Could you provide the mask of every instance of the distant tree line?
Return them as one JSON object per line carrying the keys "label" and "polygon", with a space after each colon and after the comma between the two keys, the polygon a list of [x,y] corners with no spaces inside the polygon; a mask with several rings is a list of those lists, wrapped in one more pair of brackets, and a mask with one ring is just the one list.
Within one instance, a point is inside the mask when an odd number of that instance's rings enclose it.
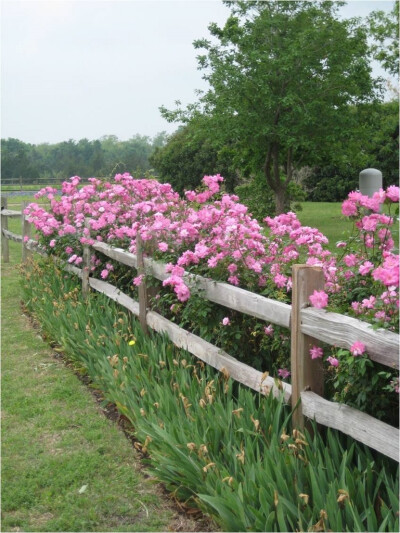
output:
{"label": "distant tree line", "polygon": [[151,170],[149,159],[154,150],[163,146],[167,139],[166,132],[161,132],[153,138],[137,135],[126,141],[121,141],[114,135],[105,136],[97,140],[90,141],[85,138],[78,141],[70,140],[54,144],[30,144],[14,138],[2,139],[1,144],[1,166],[3,183],[33,183],[54,178],[58,180],[64,180],[74,175],[78,175],[83,178],[94,177],[108,177],[116,173],[129,172],[139,177]]}

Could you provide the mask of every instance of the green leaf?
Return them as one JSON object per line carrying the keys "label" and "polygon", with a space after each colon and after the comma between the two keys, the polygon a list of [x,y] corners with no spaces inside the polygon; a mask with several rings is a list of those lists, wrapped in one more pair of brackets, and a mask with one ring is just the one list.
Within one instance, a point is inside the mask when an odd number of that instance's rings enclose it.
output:
{"label": "green leaf", "polygon": [[226,503],[226,501],[224,498],[217,496],[212,496],[205,494],[196,494],[200,499],[215,509],[222,520],[224,527],[227,531],[246,531],[246,525],[240,522],[239,518]]}

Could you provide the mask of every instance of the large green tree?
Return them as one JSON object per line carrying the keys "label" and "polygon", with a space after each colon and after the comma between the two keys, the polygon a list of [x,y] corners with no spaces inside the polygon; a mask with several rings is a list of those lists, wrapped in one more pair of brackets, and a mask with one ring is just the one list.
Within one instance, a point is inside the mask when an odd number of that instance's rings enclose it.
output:
{"label": "large green tree", "polygon": [[238,167],[257,174],[262,170],[267,184],[274,191],[277,212],[283,212],[287,205],[287,191],[295,169],[320,163],[351,131],[354,114],[349,112],[350,105],[373,100],[377,93],[377,87],[371,76],[367,30],[358,19],[340,20],[336,14],[341,2],[273,1],[226,2],[231,7],[231,14],[222,28],[215,24],[208,26],[213,40],[202,39],[195,42],[195,48],[205,51],[198,58],[199,66],[209,84],[209,90],[201,94],[196,104],[174,110],[160,109],[163,115],[168,121],[185,122],[202,113],[210,118],[209,136],[221,145],[226,139],[234,146]]}
{"label": "large green tree", "polygon": [[383,174],[383,188],[399,183],[399,150],[398,146],[399,136],[398,118],[399,114],[399,105],[397,100],[392,101],[373,104],[368,104],[351,109],[357,119],[357,129],[354,130],[352,139],[331,158],[314,168],[312,173],[303,184],[307,191],[309,199],[313,201],[343,201],[349,192],[358,188],[360,170],[367,168],[378,168]]}
{"label": "large green tree", "polygon": [[391,75],[398,78],[399,74],[399,1],[394,2],[392,11],[388,14],[381,10],[373,12],[368,19],[370,26],[370,31],[374,41],[371,47],[374,58],[380,62],[385,70]]}

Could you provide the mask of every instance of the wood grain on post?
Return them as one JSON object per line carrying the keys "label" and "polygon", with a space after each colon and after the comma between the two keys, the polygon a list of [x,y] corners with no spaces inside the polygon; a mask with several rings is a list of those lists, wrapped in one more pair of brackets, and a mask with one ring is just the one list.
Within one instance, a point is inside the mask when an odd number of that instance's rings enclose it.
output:
{"label": "wood grain on post", "polygon": [[146,284],[145,279],[145,270],[143,252],[143,241],[138,231],[136,238],[137,267],[138,276],[143,276],[142,282],[140,284],[138,288],[139,298],[139,320],[144,333],[147,335],[148,333],[147,318],[146,320],[147,311],[149,304]]}
{"label": "wood grain on post", "polygon": [[[310,390],[321,396],[323,395],[323,368],[321,359],[311,359],[309,351],[312,346],[316,343],[315,339],[306,335],[301,332],[301,310],[309,305],[309,296],[316,290],[323,290],[324,286],[324,275],[321,267],[314,267],[306,265],[294,265],[292,269],[292,304],[291,327],[291,365],[292,387],[292,409],[296,405],[303,391]],[[304,428],[304,418],[301,405],[301,402],[293,415],[293,422],[296,427]]]}
{"label": "wood grain on post", "polygon": [[[145,271],[147,271],[150,275],[148,264],[149,259],[153,260],[152,259],[157,248],[157,240],[153,237],[146,245],[144,250],[146,253],[144,259],[143,257]],[[146,285],[148,304],[149,309],[156,310],[155,302],[156,303],[155,299],[160,289],[156,286],[152,286]]]}
{"label": "wood grain on post", "polygon": [[[90,247],[87,243],[83,245],[82,266],[82,295],[85,300],[89,294],[90,288],[89,282],[90,266]],[[88,217],[85,220],[84,227],[90,231],[90,226]]]}
{"label": "wood grain on post", "polygon": [[29,240],[31,236],[31,224],[27,220],[26,216],[24,213],[25,208],[28,206],[29,202],[22,202],[21,210],[22,224],[22,263],[25,263],[32,253],[26,246],[26,240]]}
{"label": "wood grain on post", "polygon": [[2,255],[4,264],[9,262],[9,246],[8,239],[3,235],[3,230],[8,230],[8,220],[7,216],[3,214],[3,211],[7,209],[7,198],[2,196],[1,199],[1,239]]}

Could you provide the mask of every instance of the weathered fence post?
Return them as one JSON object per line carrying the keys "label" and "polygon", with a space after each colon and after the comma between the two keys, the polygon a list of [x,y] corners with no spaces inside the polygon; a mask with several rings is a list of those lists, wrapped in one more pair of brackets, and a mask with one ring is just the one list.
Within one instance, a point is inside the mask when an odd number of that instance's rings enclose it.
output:
{"label": "weathered fence post", "polygon": [[[321,396],[323,395],[323,368],[321,359],[311,359],[309,351],[316,342],[313,338],[303,334],[301,331],[301,310],[309,305],[309,296],[316,290],[323,290],[324,286],[324,275],[321,267],[314,267],[306,265],[293,265],[292,272],[292,301],[291,324],[291,365],[292,387],[292,408],[294,408],[300,397],[302,391],[306,390],[310,390]],[[300,429],[304,427],[304,418],[300,402],[299,407],[294,411],[293,420],[294,425]]]}
{"label": "weathered fence post", "polygon": [[139,296],[139,319],[141,326],[143,330],[146,335],[148,334],[148,329],[146,317],[147,311],[149,304],[147,289],[146,283],[144,278],[145,274],[145,270],[143,252],[143,241],[138,231],[136,238],[137,269],[138,276],[143,276],[142,282],[140,284],[138,288]]}
{"label": "weathered fence post", "polygon": [[31,224],[27,220],[26,216],[24,213],[25,208],[28,206],[29,202],[22,202],[21,208],[22,228],[22,263],[25,263],[32,254],[26,246],[26,242],[31,236]]}
{"label": "weathered fence post", "polygon": [[3,260],[4,264],[9,262],[9,244],[8,240],[3,233],[3,229],[8,230],[8,219],[6,215],[3,215],[3,210],[7,210],[7,198],[2,196],[1,199],[1,213],[2,211],[1,218],[1,243]]}
{"label": "weathered fence post", "polygon": [[[90,254],[91,256],[90,247],[88,244],[83,244],[82,265],[82,295],[85,300],[89,294],[90,288],[89,282],[90,266]],[[85,217],[84,228],[90,230],[90,226],[89,219]],[[84,235],[90,238],[90,232],[89,235]]]}
{"label": "weathered fence post", "polygon": [[[146,285],[147,294],[148,302],[148,307],[155,311],[158,307],[155,305],[156,301],[156,297],[159,293],[159,289],[158,287]],[[157,248],[157,241],[154,236],[148,243],[145,248],[146,256],[153,256],[155,251]]]}

